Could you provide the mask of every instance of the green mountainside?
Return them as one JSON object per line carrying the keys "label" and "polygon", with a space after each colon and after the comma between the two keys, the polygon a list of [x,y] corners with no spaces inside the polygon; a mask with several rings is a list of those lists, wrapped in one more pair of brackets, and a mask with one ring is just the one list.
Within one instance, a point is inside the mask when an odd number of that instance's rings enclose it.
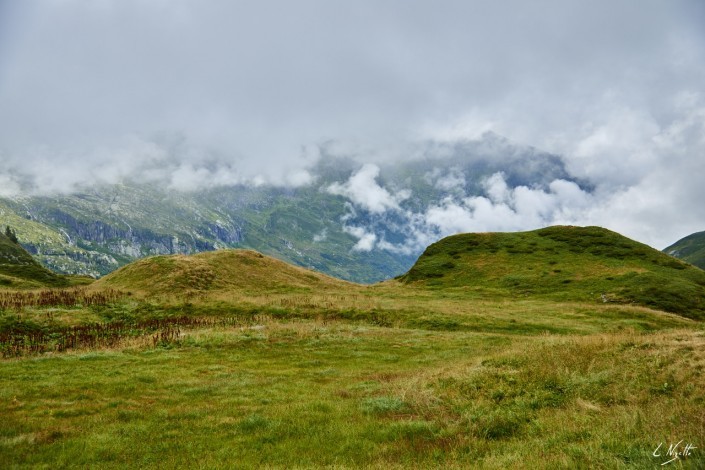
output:
{"label": "green mountainside", "polygon": [[705,270],[705,231],[701,232],[697,232],[683,238],[672,245],[664,249],[663,251],[668,254],[684,260],[700,268]]}
{"label": "green mountainside", "polygon": [[705,319],[705,272],[686,263],[618,234],[599,227],[550,227],[534,231],[515,233],[474,233],[451,236],[429,246],[410,270],[397,279],[405,284],[437,289],[468,289],[494,296],[549,298],[564,301],[595,301],[636,304],[678,314],[695,319]]}
{"label": "green mountainside", "polygon": [[226,248],[250,248],[299,266],[315,269],[337,277],[364,282],[373,282],[390,277],[408,269],[416,256],[383,252],[353,252],[355,238],[344,231],[341,219],[346,213],[346,199],[323,192],[318,186],[287,190],[273,187],[234,186],[193,193],[183,193],[145,185],[131,184],[87,189],[83,192],[68,195],[24,197],[0,200],[0,223],[15,226],[24,246],[44,265],[57,272],[87,274],[96,277],[109,273],[133,260],[149,256],[167,254],[187,254]]}
{"label": "green mountainside", "polygon": [[9,239],[4,233],[0,233],[0,287],[20,288],[49,286],[58,287],[67,285],[67,281],[61,276],[59,276],[43,267],[20,245]]}
{"label": "green mountainside", "polygon": [[226,187],[194,193],[185,193],[133,184],[95,188],[76,194],[47,197],[31,197],[0,201],[0,222],[16,227],[24,245],[44,265],[58,272],[88,274],[94,276],[104,275],[129,262],[147,256],[182,253],[186,254],[225,248],[250,248],[297,265],[318,270],[337,277],[364,282],[374,282],[404,272],[416,257],[385,252],[352,252],[356,239],[344,231],[341,219],[346,213],[345,198],[322,192],[319,186],[288,190],[272,187]]}

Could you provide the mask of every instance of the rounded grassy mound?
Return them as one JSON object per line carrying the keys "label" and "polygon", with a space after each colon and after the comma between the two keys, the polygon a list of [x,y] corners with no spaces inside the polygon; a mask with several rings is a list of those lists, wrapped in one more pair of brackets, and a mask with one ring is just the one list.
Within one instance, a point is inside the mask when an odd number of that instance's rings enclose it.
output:
{"label": "rounded grassy mound", "polygon": [[652,248],[600,227],[582,227],[556,226],[528,232],[506,233],[470,233],[451,236],[429,246],[410,270],[398,279],[403,283],[433,288],[477,289],[493,296],[537,296],[566,301],[582,301],[632,303],[682,315],[694,319],[705,319],[705,272],[695,267]]}
{"label": "rounded grassy mound", "polygon": [[131,263],[100,279],[95,285],[116,288],[148,295],[165,295],[180,294],[185,292],[236,291],[251,294],[274,292],[292,292],[304,290],[327,290],[351,285],[352,284],[303,268],[294,266],[251,250],[221,250],[190,255],[171,255],[150,257]]}

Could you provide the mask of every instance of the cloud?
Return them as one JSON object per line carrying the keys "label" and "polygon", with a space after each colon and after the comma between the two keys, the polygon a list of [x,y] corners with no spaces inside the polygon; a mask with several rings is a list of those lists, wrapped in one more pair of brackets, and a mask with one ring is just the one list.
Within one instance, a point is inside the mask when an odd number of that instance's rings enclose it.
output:
{"label": "cloud", "polygon": [[[705,159],[693,157],[705,154],[705,104],[702,95],[686,94],[679,98],[680,111],[673,120],[662,126],[642,126],[642,119],[632,119],[615,128],[625,131],[625,136],[613,160],[588,160],[596,163],[591,168],[573,166],[573,172],[593,185],[588,190],[574,181],[556,179],[543,186],[509,185],[502,171],[483,179],[481,195],[473,195],[462,190],[431,203],[419,213],[402,206],[394,208],[394,213],[403,219],[403,242],[387,242],[379,220],[373,220],[365,230],[368,245],[373,242],[376,248],[404,254],[418,253],[429,243],[448,235],[465,232],[529,230],[549,225],[597,225],[607,227],[658,248],[663,248],[685,235],[702,229],[705,222],[705,187],[699,182],[705,171]],[[586,152],[597,152],[615,147],[594,144],[595,140],[588,136],[589,146],[581,139],[571,145]],[[441,169],[436,169],[424,175],[426,183],[434,185],[445,176]],[[645,154],[650,166],[647,170],[635,164]],[[611,132],[598,131],[599,140],[605,139]],[[357,214],[352,214],[344,223],[355,223]],[[452,178],[458,181],[466,180],[457,174]],[[382,220],[385,214],[381,210],[378,215]],[[642,137],[631,139],[636,133]]]}
{"label": "cloud", "polygon": [[[337,6],[321,0],[297,2],[160,1],[113,0],[44,2],[26,0],[4,8],[3,52],[0,65],[0,142],[15,150],[39,143],[71,149],[85,141],[96,143],[134,133],[183,132],[191,141],[243,156],[247,165],[265,173],[272,159],[279,162],[297,158],[300,146],[331,138],[369,142],[415,138],[423,129],[436,129],[439,135],[458,128],[457,136],[470,137],[490,128],[515,139],[525,133],[533,144],[541,134],[571,122],[599,128],[605,105],[636,107],[639,113],[668,113],[658,98],[685,89],[701,89],[703,74],[702,6],[696,1],[611,1],[543,0],[537,5],[518,0],[484,4],[455,0],[443,4],[361,1]],[[597,99],[609,90],[613,101]],[[517,135],[501,130],[516,128]]]}
{"label": "cloud", "polygon": [[444,171],[443,169],[437,167],[424,175],[424,180],[438,189],[446,191],[463,190],[466,184],[466,180],[465,176],[460,169],[456,167],[452,167]]}
{"label": "cloud", "polygon": [[649,151],[653,156],[653,165],[632,184],[626,184],[615,190],[608,187],[598,187],[599,203],[585,209],[586,219],[592,223],[607,226],[658,248],[663,248],[680,238],[696,231],[702,231],[705,225],[705,188],[700,182],[700,177],[705,171],[705,126],[705,103],[702,95],[690,95],[682,98],[682,108],[675,119],[658,128],[650,137]]}
{"label": "cloud", "polygon": [[73,154],[46,146],[36,146],[23,152],[3,155],[3,167],[0,171],[0,182],[6,182],[2,186],[4,195],[69,193],[91,185],[116,184],[128,181],[159,184],[166,188],[182,191],[195,191],[214,187],[244,184],[255,185],[267,184],[290,187],[300,187],[314,183],[316,178],[306,166],[317,159],[312,157],[303,158],[294,165],[283,163],[265,172],[253,171],[245,165],[239,165],[237,160],[224,156],[213,150],[196,146],[177,135],[163,136],[150,140],[132,135],[100,146],[81,149],[82,155],[90,164]]}
{"label": "cloud", "polygon": [[393,194],[382,187],[376,181],[380,172],[380,168],[376,164],[364,164],[358,171],[357,171],[344,183],[333,183],[326,188],[326,191],[331,194],[344,196],[348,198],[355,204],[374,214],[380,214],[391,209],[399,209],[399,203],[407,198],[412,194],[407,190],[401,190]]}
{"label": "cloud", "polygon": [[328,235],[328,230],[329,229],[325,228],[313,236],[313,242],[315,243],[319,243],[326,240]]}
{"label": "cloud", "polygon": [[10,175],[0,174],[0,197],[11,197],[17,195],[20,191],[20,184]]}
{"label": "cloud", "polygon": [[431,230],[441,236],[464,232],[507,231],[529,230],[549,225],[574,223],[580,219],[583,210],[588,207],[593,196],[579,187],[576,183],[563,180],[556,180],[550,183],[548,190],[523,186],[509,188],[502,173],[494,173],[483,182],[485,196],[466,197],[459,201],[449,198],[427,209],[423,218],[425,225],[416,229],[426,232]]}
{"label": "cloud", "polygon": [[[590,213],[600,202],[595,200],[596,196],[572,181],[557,179],[551,182],[546,187],[508,186],[504,173],[498,172],[487,177],[482,181],[483,195],[471,195],[464,190],[458,195],[447,195],[438,201],[431,201],[419,210],[405,204],[399,205],[378,206],[380,210],[364,215],[354,209],[362,205],[359,201],[348,206],[348,213],[343,219],[343,230],[357,239],[354,251],[368,251],[379,249],[405,255],[417,254],[429,244],[443,237],[457,233],[499,231],[521,231],[559,224],[565,225],[578,224],[589,219]],[[354,197],[354,193],[348,192],[347,197]]]}
{"label": "cloud", "polygon": [[345,232],[358,239],[358,240],[352,249],[353,251],[368,252],[374,248],[378,237],[373,233],[368,231],[364,227],[351,226],[343,226]]}
{"label": "cloud", "polygon": [[171,175],[169,186],[172,189],[176,189],[184,191],[192,191],[210,186],[219,186],[234,185],[240,182],[237,173],[230,168],[224,167],[218,167],[211,169],[204,167],[196,167],[192,164],[188,163],[183,163],[175,169]]}

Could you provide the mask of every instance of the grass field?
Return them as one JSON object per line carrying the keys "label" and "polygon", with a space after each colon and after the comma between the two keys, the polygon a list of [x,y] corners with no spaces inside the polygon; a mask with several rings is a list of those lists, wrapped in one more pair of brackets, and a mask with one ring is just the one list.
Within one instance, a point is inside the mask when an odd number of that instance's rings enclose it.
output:
{"label": "grass field", "polygon": [[[355,285],[290,266],[252,252],[221,252],[188,257],[160,257],[138,262],[88,287],[0,292],[0,381],[0,468],[533,468],[705,468],[705,330],[696,309],[689,318],[631,301],[589,294],[606,269],[635,269],[628,258],[620,265],[595,263],[587,248],[571,257],[556,253],[561,272],[577,281],[559,295],[507,284],[501,262],[489,269],[459,269],[458,264],[479,254],[465,251],[424,259],[404,278],[370,286]],[[635,263],[664,278],[670,273],[685,273],[683,285],[674,274],[660,302],[696,288],[701,274],[645,252]],[[435,274],[448,255],[454,264],[440,276]],[[481,285],[460,278],[469,274],[486,278]],[[498,261],[517,244],[496,248]],[[546,266],[532,262],[540,278]],[[525,263],[530,253],[515,253]],[[519,275],[532,276],[528,267]]]}
{"label": "grass field", "polygon": [[[397,310],[389,307],[391,292],[378,293],[377,316],[339,304],[340,315],[323,315],[310,298],[300,297],[302,306],[291,305],[289,317],[279,307],[254,316],[245,308],[230,311],[249,321],[185,327],[166,341],[153,342],[153,334],[127,336],[111,347],[81,348],[62,353],[29,354],[0,362],[0,461],[7,467],[200,467],[204,468],[337,466],[341,467],[560,468],[656,468],[662,461],[651,455],[660,442],[675,443],[682,439],[698,447],[705,441],[705,332],[700,323],[643,308],[542,302],[474,302],[463,310],[460,299],[424,299],[423,295],[403,297]],[[165,319],[176,312],[126,303],[119,307],[54,309],[54,325],[69,317],[80,323],[108,318],[106,311],[130,311]],[[50,327],[40,308],[19,313],[26,323]],[[701,449],[693,449],[683,468],[703,468]],[[190,313],[217,319],[211,308]],[[426,312],[418,316],[410,306]],[[346,301],[361,303],[351,296]]]}

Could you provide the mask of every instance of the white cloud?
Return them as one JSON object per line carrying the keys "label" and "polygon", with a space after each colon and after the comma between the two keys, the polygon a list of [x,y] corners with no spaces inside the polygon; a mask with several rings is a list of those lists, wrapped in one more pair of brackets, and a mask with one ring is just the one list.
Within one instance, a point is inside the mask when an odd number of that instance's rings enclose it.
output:
{"label": "white cloud", "polygon": [[440,232],[441,236],[457,233],[473,231],[476,226],[472,211],[466,206],[460,203],[455,202],[450,199],[446,199],[441,205],[431,207],[426,211],[424,219],[426,224],[435,228]]}
{"label": "white cloud", "polygon": [[505,180],[504,175],[500,172],[492,175],[484,181],[483,185],[489,198],[493,203],[500,204],[505,203],[510,201],[512,195]]}
{"label": "white cloud", "polygon": [[293,171],[285,176],[285,186],[296,187],[306,186],[311,184],[315,181],[316,177],[308,171],[304,169],[299,169]]}
{"label": "white cloud", "polygon": [[[21,180],[21,192],[48,195],[58,193],[69,193],[93,184],[114,184],[129,181],[158,184],[178,191],[195,191],[214,187],[247,184],[255,186],[267,184],[288,187],[299,187],[313,184],[317,178],[306,168],[297,165],[309,165],[316,161],[308,156],[291,164],[281,164],[265,173],[248,172],[248,168],[236,165],[234,161],[215,152],[195,145],[178,136],[173,135],[150,141],[137,136],[127,136],[108,145],[82,148],[85,159],[92,160],[90,165],[59,150],[44,146],[36,146],[22,153],[11,154],[3,157],[4,168],[0,169],[0,181]],[[8,182],[4,185],[7,193],[12,188],[19,189]]]}
{"label": "white cloud", "polygon": [[380,168],[374,164],[366,163],[349,178],[347,182],[343,183],[333,183],[326,188],[326,191],[331,194],[344,196],[348,198],[355,204],[369,211],[374,214],[381,214],[388,210],[398,210],[400,202],[410,197],[410,191],[406,190],[397,191],[394,195],[379,185],[376,180],[380,172]]}
{"label": "white cloud", "polygon": [[197,167],[188,163],[182,163],[171,173],[170,177],[169,188],[184,191],[193,191],[209,187],[213,187],[235,185],[241,182],[242,178],[233,169],[226,167],[217,167],[213,168],[201,167]]}
{"label": "white cloud", "polygon": [[562,180],[555,180],[549,184],[548,190],[523,186],[512,188],[508,186],[502,173],[495,173],[486,179],[483,184],[487,196],[466,197],[459,201],[449,197],[440,204],[429,208],[422,219],[441,236],[464,232],[505,231],[514,231],[527,230],[557,223],[574,223],[579,219],[592,196],[573,182]]}
{"label": "white cloud", "polygon": [[465,176],[459,168],[455,167],[448,168],[447,170],[436,167],[433,170],[424,175],[424,180],[428,183],[432,185],[437,189],[447,191],[463,190],[466,184],[466,180]]}
{"label": "white cloud", "polygon": [[406,222],[405,229],[407,236],[404,242],[396,244],[387,241],[371,227],[344,226],[344,230],[360,240],[359,244],[367,251],[375,247],[396,253],[411,254],[421,250],[430,243],[448,235],[467,232],[514,231],[529,230],[556,224],[576,224],[587,219],[590,209],[594,204],[593,195],[582,189],[574,182],[562,180],[553,180],[546,189],[521,186],[512,188],[508,186],[502,173],[495,173],[483,181],[485,196],[467,196],[460,199],[450,196],[418,213],[407,210],[400,211]]}
{"label": "white cloud", "polygon": [[377,241],[377,237],[374,233],[366,231],[363,227],[349,226],[344,226],[343,228],[346,233],[348,233],[358,239],[357,243],[352,247],[353,251],[368,252],[372,250],[375,246],[375,242]]}
{"label": "white cloud", "polygon": [[0,174],[0,197],[11,197],[20,194],[20,184],[14,179],[12,175],[8,175]]}
{"label": "white cloud", "polygon": [[328,231],[326,227],[318,233],[313,236],[313,242],[315,243],[319,243],[326,240],[328,235]]}
{"label": "white cloud", "polygon": [[663,248],[684,236],[705,229],[705,186],[701,183],[705,167],[705,105],[701,97],[690,96],[680,104],[683,108],[677,118],[661,128],[652,136],[650,151],[654,156],[654,162],[650,169],[631,185],[626,185],[617,190],[597,185],[597,201],[584,209],[585,217],[589,223],[605,226],[658,248]]}

